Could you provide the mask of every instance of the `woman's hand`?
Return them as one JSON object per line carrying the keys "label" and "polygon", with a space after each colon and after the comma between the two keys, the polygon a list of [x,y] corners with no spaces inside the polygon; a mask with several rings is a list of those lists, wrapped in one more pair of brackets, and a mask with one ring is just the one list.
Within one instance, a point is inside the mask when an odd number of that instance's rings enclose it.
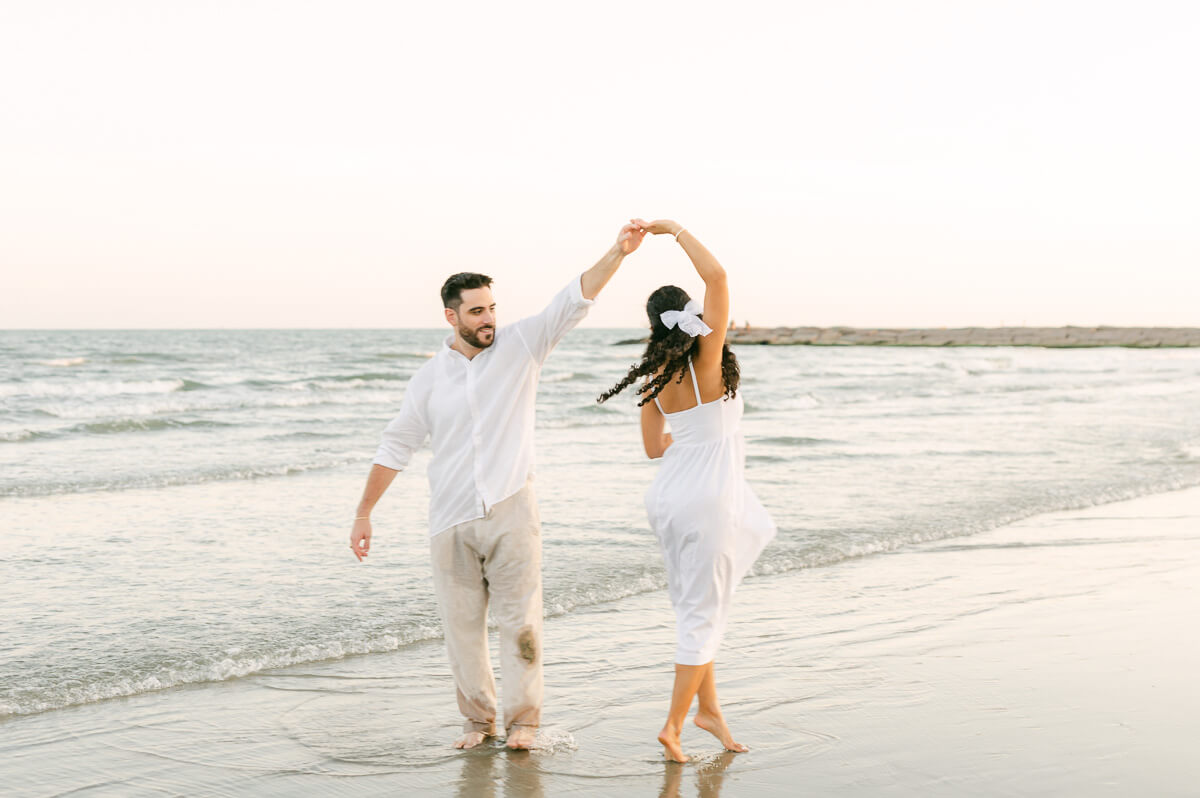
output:
{"label": "woman's hand", "polygon": [[645,232],[657,235],[662,234],[675,235],[684,228],[678,223],[672,220],[658,220],[651,222],[647,222],[641,219],[635,219],[631,221]]}

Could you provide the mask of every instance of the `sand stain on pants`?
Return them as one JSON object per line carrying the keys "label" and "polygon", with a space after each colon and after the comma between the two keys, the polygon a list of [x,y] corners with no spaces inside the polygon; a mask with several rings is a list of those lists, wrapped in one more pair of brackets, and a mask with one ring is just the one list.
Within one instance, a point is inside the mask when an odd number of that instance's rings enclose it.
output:
{"label": "sand stain on pants", "polygon": [[489,605],[499,628],[501,678],[503,683],[505,728],[539,725],[543,697],[541,547],[540,521],[532,485],[527,483],[521,491],[493,506],[486,517],[459,524],[431,537],[433,578],[460,710],[465,719],[464,730],[494,734],[497,708],[496,687],[488,649],[487,620]]}

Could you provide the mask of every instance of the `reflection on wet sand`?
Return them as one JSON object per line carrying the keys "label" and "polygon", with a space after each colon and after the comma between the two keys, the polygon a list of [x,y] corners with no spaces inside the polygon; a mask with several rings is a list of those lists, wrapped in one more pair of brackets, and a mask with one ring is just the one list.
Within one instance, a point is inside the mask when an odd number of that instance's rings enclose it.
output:
{"label": "reflection on wet sand", "polygon": [[[738,755],[730,751],[724,751],[711,759],[703,762],[696,761],[696,785],[699,798],[719,798],[723,784],[726,770]],[[663,785],[658,798],[681,798],[680,788],[685,766],[674,762],[665,762]]]}
{"label": "reflection on wet sand", "polygon": [[[534,757],[527,751],[514,751],[482,746],[463,755],[461,773],[457,793],[458,798],[543,798],[544,794],[540,770]],[[497,786],[502,786],[502,793],[497,792]]]}

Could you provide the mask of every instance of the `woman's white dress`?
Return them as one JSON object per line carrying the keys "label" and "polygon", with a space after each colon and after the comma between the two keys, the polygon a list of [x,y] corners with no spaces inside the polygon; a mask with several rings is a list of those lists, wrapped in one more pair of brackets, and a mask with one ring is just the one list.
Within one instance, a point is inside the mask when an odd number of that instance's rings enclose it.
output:
{"label": "woman's white dress", "polygon": [[673,441],[662,458],[662,464],[645,498],[649,522],[660,543],[668,578],[668,590],[677,618],[677,664],[704,665],[714,658],[724,632],[733,592],[767,543],[776,535],[776,526],[744,478],[745,446],[739,424],[745,408],[740,395],[702,404],[693,366],[688,360],[697,406],[677,413],[663,413],[670,426]]}

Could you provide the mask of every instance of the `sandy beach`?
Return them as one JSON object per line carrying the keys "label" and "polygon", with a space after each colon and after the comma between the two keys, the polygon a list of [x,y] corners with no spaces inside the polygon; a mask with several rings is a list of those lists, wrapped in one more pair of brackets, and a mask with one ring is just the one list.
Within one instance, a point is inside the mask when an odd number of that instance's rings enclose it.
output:
{"label": "sandy beach", "polygon": [[447,747],[457,728],[450,678],[440,641],[427,641],[392,652],[291,667],[220,683],[193,685],[0,721],[0,781],[12,795],[427,795],[431,796],[688,795],[716,796],[869,795],[1193,795],[1200,770],[1191,746],[1200,736],[1200,648],[1191,629],[1200,607],[1200,488],[1082,510],[1043,515],[988,532],[746,582],[738,594],[733,626],[717,662],[728,722],[751,752],[727,755],[698,728],[684,734],[690,765],[665,764],[655,740],[670,686],[673,619],[664,592],[650,592],[549,619],[547,626],[547,703],[542,752],[509,752],[498,744],[464,753]]}

